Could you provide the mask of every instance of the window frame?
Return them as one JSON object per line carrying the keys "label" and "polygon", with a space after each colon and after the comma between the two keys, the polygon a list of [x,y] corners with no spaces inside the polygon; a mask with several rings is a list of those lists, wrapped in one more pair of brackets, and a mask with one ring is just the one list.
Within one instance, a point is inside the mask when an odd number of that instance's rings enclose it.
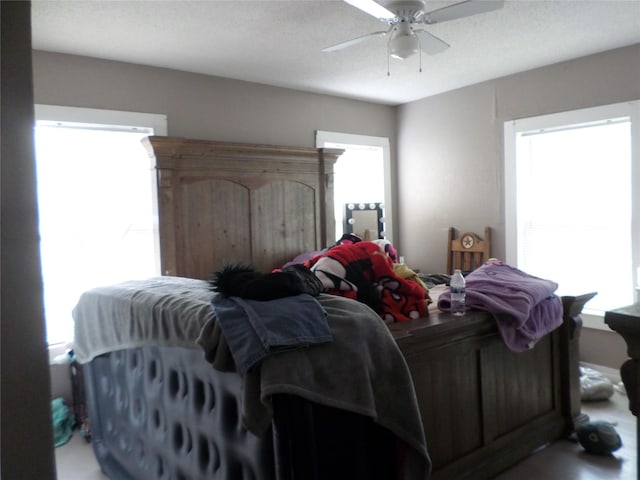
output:
{"label": "window frame", "polygon": [[[167,115],[137,112],[65,106],[41,104],[34,104],[34,127],[43,122],[59,122],[66,125],[71,125],[75,124],[80,127],[98,125],[105,130],[134,130],[138,128],[152,128],[154,136],[167,136]],[[65,354],[70,345],[68,342],[48,344],[49,358],[51,364],[56,363],[58,357]],[[154,203],[154,223],[157,224],[157,204]],[[156,249],[159,253],[159,244]]]}
{"label": "window frame", "polygon": [[325,148],[327,143],[336,144],[369,146],[381,148],[383,157],[384,179],[384,207],[385,229],[385,238],[393,244],[394,230],[392,194],[391,164],[390,151],[390,143],[389,138],[356,134],[317,130],[316,133],[316,148]]}
{"label": "window frame", "polygon": [[[505,236],[505,259],[507,263],[517,266],[517,223],[516,200],[517,196],[516,177],[516,136],[521,132],[543,129],[556,128],[569,125],[601,121],[614,118],[629,117],[631,124],[631,151],[632,203],[631,234],[633,239],[631,256],[632,262],[634,287],[636,292],[635,302],[640,301],[638,290],[640,286],[640,100],[631,101],[556,113],[513,120],[504,123],[503,129],[504,137],[504,166]],[[584,326],[609,331],[608,327],[604,324],[602,315],[582,314]]]}

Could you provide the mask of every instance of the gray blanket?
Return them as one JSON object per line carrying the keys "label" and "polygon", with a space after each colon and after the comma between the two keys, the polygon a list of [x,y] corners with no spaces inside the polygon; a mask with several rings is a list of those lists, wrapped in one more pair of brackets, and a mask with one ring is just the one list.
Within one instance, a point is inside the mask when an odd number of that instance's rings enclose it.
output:
{"label": "gray blanket", "polygon": [[[400,478],[415,480],[429,478],[431,466],[412,380],[404,358],[385,324],[377,314],[364,304],[338,296],[322,295],[317,299],[327,312],[327,319],[334,338],[333,342],[273,355],[264,360],[260,367],[243,376],[243,421],[247,429],[258,434],[264,433],[272,419],[270,396],[277,393],[294,394],[315,402],[368,416],[403,440],[409,448],[404,471]],[[206,281],[169,277],[154,279],[95,289],[83,295],[74,311],[76,326],[75,351],[79,362],[86,362],[98,355],[109,351],[147,345],[170,345],[194,348],[199,344],[205,352],[205,358],[218,370],[235,371],[233,359],[210,304],[212,294]]]}
{"label": "gray blanket", "polygon": [[144,280],[124,282],[116,285],[95,288],[82,294],[73,312],[75,324],[74,343],[74,352],[78,361],[85,364],[97,356],[111,351],[153,345],[197,348],[195,341],[205,324],[215,318],[210,304],[212,293],[206,281],[179,277],[164,276]]}
{"label": "gray blanket", "polygon": [[[261,435],[268,427],[272,418],[270,398],[272,394],[283,393],[293,394],[315,402],[368,416],[403,440],[410,448],[402,479],[424,479],[429,477],[431,466],[412,380],[404,358],[384,322],[374,311],[360,302],[333,295],[320,295],[318,299],[327,313],[327,319],[334,338],[333,342],[271,356],[263,361],[260,369],[246,374],[243,379],[243,423],[247,429]],[[234,371],[233,359],[217,322],[213,319],[205,326],[198,341],[205,351],[206,358],[219,370]]]}

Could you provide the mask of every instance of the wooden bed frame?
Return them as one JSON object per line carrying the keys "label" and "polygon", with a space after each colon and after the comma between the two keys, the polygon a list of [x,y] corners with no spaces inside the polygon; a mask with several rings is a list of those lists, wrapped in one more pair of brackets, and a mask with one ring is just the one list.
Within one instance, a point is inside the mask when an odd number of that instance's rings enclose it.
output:
{"label": "wooden bed frame", "polygon": [[287,147],[228,143],[153,136],[143,140],[156,172],[162,274],[206,279],[225,262],[249,262],[265,272],[280,266],[301,252],[319,250],[335,242],[333,215],[333,165],[343,150]]}
{"label": "wooden bed frame", "polygon": [[[433,466],[433,479],[488,479],[524,458],[540,447],[570,434],[578,424],[589,420],[580,410],[578,343],[581,322],[579,315],[582,305],[580,298],[566,297],[564,322],[560,327],[539,341],[533,349],[523,353],[514,353],[506,348],[491,317],[483,312],[469,311],[462,319],[446,313],[432,314],[427,318],[391,325],[390,329],[407,361],[414,383]],[[573,315],[573,305],[578,305],[578,314]]]}
{"label": "wooden bed frame", "polygon": [[[505,348],[492,317],[483,312],[469,312],[461,318],[442,313],[404,323],[390,324],[390,329],[406,359],[413,379],[433,467],[432,478],[445,480],[490,478],[543,446],[572,432],[576,424],[587,420],[580,411],[578,352],[578,340],[581,324],[579,299],[566,298],[564,325],[545,337],[530,351],[516,354]],[[150,136],[145,143],[157,175],[162,271],[168,275],[207,279],[216,268],[229,261],[251,262],[264,271],[280,266],[301,252],[318,250],[335,242],[332,218],[333,206],[333,164],[342,151],[335,150],[246,145]]]}

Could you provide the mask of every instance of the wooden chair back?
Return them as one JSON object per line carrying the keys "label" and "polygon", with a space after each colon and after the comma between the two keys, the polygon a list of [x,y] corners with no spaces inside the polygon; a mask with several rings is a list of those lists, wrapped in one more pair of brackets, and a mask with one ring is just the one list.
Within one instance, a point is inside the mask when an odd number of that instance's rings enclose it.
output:
{"label": "wooden chair back", "polygon": [[454,238],[455,228],[449,228],[447,248],[448,248],[447,263],[447,273],[452,274],[456,268],[464,272],[468,272],[477,268],[486,262],[490,257],[490,228],[486,226],[483,240],[474,233],[466,232]]}

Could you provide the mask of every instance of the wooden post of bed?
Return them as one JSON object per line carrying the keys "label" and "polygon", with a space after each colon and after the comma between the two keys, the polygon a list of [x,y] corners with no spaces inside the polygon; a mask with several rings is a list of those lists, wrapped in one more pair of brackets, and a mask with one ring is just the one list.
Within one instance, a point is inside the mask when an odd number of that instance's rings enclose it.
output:
{"label": "wooden post of bed", "polygon": [[334,206],[333,181],[334,183],[333,166],[337,159],[336,150],[320,148],[318,150],[318,173],[319,177],[318,182],[319,198],[324,200],[324,206],[320,209],[319,230],[319,234],[320,244],[328,246],[335,240]]}
{"label": "wooden post of bed", "polygon": [[640,304],[636,304],[612,310],[605,313],[605,323],[613,330],[622,336],[626,343],[629,359],[623,363],[620,369],[621,377],[625,387],[629,401],[629,408],[631,412],[636,418],[636,439],[637,443],[636,460],[637,478],[640,479]]}
{"label": "wooden post of bed", "polygon": [[561,361],[564,381],[562,392],[562,399],[565,417],[569,423],[567,427],[569,431],[574,431],[576,427],[589,421],[589,417],[581,411],[579,360],[579,338],[582,326],[582,320],[580,315],[585,304],[597,294],[594,292],[577,296],[562,296],[563,310],[563,324],[560,328],[561,342],[569,348],[561,348]]}

